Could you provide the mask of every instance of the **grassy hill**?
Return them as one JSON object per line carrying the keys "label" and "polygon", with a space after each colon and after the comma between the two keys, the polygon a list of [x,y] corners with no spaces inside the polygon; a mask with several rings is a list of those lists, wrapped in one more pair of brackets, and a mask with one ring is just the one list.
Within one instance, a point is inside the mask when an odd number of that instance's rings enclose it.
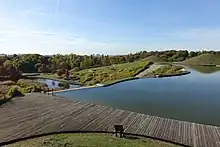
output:
{"label": "grassy hill", "polygon": [[153,55],[151,56],[150,56],[146,58],[145,59],[150,62],[155,62],[153,63],[158,62],[164,62],[166,61],[162,58],[158,56]]}
{"label": "grassy hill", "polygon": [[202,54],[204,55],[200,55],[196,57],[183,61],[182,63],[192,65],[220,65],[220,54],[215,55],[211,54]]}
{"label": "grassy hill", "polygon": [[152,71],[145,74],[147,75],[144,76],[149,77],[149,76],[151,77],[157,75],[163,76],[172,75],[184,73],[186,71],[182,71],[183,67],[181,66],[171,65],[167,64],[169,65],[163,65],[155,70]]}

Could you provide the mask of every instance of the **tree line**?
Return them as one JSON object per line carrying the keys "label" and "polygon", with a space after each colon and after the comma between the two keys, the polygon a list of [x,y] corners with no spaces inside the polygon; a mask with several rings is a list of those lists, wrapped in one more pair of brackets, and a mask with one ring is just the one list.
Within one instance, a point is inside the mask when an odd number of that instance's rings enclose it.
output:
{"label": "tree line", "polygon": [[113,56],[105,55],[83,55],[85,56],[73,54],[63,55],[59,54],[50,56],[45,56],[37,54],[10,55],[0,56],[0,76],[13,76],[10,74],[15,73],[14,75],[19,76],[20,72],[27,73],[53,73],[58,71],[63,72],[68,70],[77,71],[84,69],[96,67],[106,66],[116,64],[131,62],[151,56],[156,56],[168,62],[179,62],[199,55],[208,53],[213,54],[220,54],[220,52],[210,51],[192,51],[190,52],[186,50],[177,51],[175,50],[170,50],[166,51],[143,51],[132,54],[124,55],[117,55]]}

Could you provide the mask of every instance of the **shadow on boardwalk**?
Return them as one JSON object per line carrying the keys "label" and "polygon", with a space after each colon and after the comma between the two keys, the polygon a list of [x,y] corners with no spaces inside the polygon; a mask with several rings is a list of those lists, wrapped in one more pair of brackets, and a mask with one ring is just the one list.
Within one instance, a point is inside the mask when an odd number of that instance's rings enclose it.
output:
{"label": "shadow on boardwalk", "polygon": [[46,135],[60,132],[64,132],[68,133],[73,132],[93,132],[114,133],[114,124],[123,124],[126,134],[131,134],[160,140],[187,146],[208,147],[219,147],[220,135],[220,127],[198,124],[188,122],[169,119],[152,116],[103,106],[79,101],[72,101],[67,99],[41,94],[28,94],[27,96],[13,99],[12,101],[0,106],[0,144],[2,144],[29,137],[36,136]]}

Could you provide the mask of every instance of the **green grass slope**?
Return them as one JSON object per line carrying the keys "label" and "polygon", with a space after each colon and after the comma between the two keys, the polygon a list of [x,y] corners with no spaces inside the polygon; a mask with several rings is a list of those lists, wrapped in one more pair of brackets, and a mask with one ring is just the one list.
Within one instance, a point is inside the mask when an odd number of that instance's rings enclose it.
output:
{"label": "green grass slope", "polygon": [[192,65],[220,65],[220,54],[215,55],[211,54],[205,54],[198,56],[184,61],[181,63]]}
{"label": "green grass slope", "polygon": [[162,67],[155,69],[157,70],[153,70],[153,71],[146,74],[146,76],[151,76],[149,77],[156,75],[164,76],[168,75],[172,75],[184,73],[186,71],[182,71],[183,67],[181,66],[168,65],[165,65],[161,66]]}
{"label": "green grass slope", "polygon": [[5,147],[125,147],[174,147],[178,147],[175,145],[149,139],[133,139],[117,138],[112,135],[102,134],[60,134],[58,135],[54,135],[32,139],[15,143],[15,144],[8,145]]}
{"label": "green grass slope", "polygon": [[151,56],[150,56],[146,58],[145,59],[150,62],[155,62],[153,63],[158,62],[164,62],[166,61],[162,58],[158,56],[153,55]]}
{"label": "green grass slope", "polygon": [[109,66],[95,68],[87,69],[76,72],[72,72],[71,75],[71,76],[77,78],[75,79],[79,79],[79,81],[85,85],[94,85],[100,83],[102,83],[107,84],[112,82],[115,81],[127,78],[133,77],[138,73],[144,69],[150,63],[146,60],[144,59],[142,60],[136,61],[134,62],[121,64],[117,64]]}

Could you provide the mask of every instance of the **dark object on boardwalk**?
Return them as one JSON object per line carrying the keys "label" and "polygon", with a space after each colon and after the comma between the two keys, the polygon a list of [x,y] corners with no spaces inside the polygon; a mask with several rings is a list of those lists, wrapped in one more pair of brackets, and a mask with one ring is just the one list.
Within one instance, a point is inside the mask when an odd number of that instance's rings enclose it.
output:
{"label": "dark object on boardwalk", "polygon": [[117,138],[117,133],[120,133],[120,138],[124,137],[123,136],[123,134],[124,128],[123,130],[123,125],[114,125],[115,129],[116,136]]}

